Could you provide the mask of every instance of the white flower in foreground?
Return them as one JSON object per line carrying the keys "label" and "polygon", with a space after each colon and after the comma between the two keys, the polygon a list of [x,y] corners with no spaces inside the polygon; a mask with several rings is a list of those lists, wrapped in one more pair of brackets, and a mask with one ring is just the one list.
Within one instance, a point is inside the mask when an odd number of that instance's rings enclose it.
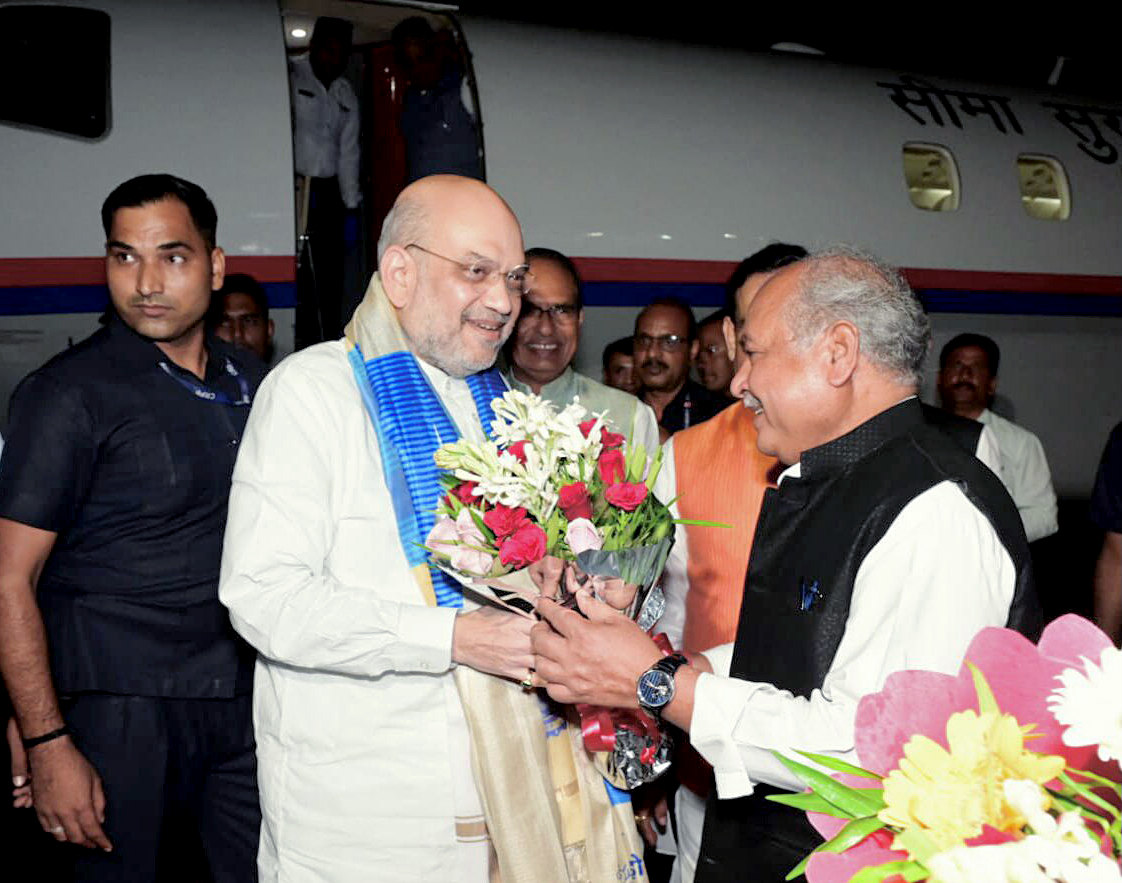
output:
{"label": "white flower in foreground", "polygon": [[1122,883],[1122,872],[1116,862],[1101,852],[1098,841],[1088,832],[1077,812],[1063,814],[1049,835],[1032,834],[1019,841],[972,847],[961,847],[936,855],[925,862],[931,873],[928,883]]}
{"label": "white flower in foreground", "polygon": [[1049,836],[1055,833],[1057,826],[1055,818],[1047,812],[1052,802],[1046,791],[1036,781],[1019,779],[1008,779],[1001,783],[1005,801],[1026,819],[1027,824],[1036,835]]}
{"label": "white flower in foreground", "polygon": [[1116,760],[1122,762],[1122,651],[1112,646],[1103,649],[1098,665],[1084,657],[1084,671],[1074,668],[1065,669],[1058,677],[1062,685],[1050,694],[1048,708],[1064,727],[1063,742],[1070,746],[1098,745],[1098,757],[1103,761]]}

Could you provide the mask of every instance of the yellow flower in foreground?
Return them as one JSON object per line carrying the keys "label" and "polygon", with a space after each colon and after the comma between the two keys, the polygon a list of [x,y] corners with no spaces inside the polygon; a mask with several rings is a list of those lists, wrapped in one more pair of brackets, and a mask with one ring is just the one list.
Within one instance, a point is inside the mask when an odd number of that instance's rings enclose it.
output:
{"label": "yellow flower in foreground", "polygon": [[981,834],[985,823],[1001,831],[1019,830],[1027,819],[1005,800],[1002,784],[1005,779],[1023,779],[1042,784],[1055,778],[1066,766],[1063,757],[1036,754],[1024,748],[1024,734],[1013,716],[991,712],[980,715],[972,710],[954,713],[947,722],[948,749],[922,735],[913,736],[904,746],[904,757],[884,781],[885,808],[878,815],[887,824],[903,828],[920,828],[942,851],[961,846],[963,841]]}

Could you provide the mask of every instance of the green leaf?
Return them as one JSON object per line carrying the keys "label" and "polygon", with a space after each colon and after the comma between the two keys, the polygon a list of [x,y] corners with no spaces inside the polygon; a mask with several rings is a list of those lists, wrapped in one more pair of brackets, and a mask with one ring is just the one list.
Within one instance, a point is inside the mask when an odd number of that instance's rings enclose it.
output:
{"label": "green leaf", "polygon": [[863,840],[872,833],[885,827],[885,823],[875,816],[854,819],[846,824],[838,834],[818,847],[816,851],[836,853],[844,852]]}
{"label": "green leaf", "polygon": [[1070,776],[1084,778],[1091,782],[1095,783],[1095,787],[1105,787],[1116,793],[1118,789],[1118,783],[1094,773],[1068,767],[1065,772]]}
{"label": "green leaf", "polygon": [[883,779],[881,775],[856,766],[831,756],[810,752],[798,751],[798,753],[822,766],[837,772],[850,774],[879,781]]}
{"label": "green leaf", "polygon": [[785,880],[789,881],[804,874],[808,863],[811,858],[817,850],[814,850],[806,856],[786,875]]}
{"label": "green leaf", "polygon": [[848,883],[879,883],[888,877],[898,874],[910,883],[926,879],[930,872],[920,862],[907,860],[898,860],[864,868],[852,877]]}
{"label": "green leaf", "polygon": [[968,661],[967,664],[971,672],[978,699],[979,711],[982,714],[993,712],[998,713],[999,709],[995,698],[982,672],[973,663]]}
{"label": "green leaf", "polygon": [[485,523],[481,514],[473,508],[468,510],[473,521],[482,533],[489,543],[494,544],[495,536],[493,532]]}
{"label": "green leaf", "polygon": [[1122,818],[1122,813],[1107,801],[1092,791],[1087,785],[1075,782],[1066,772],[1061,772],[1059,778],[1072,792],[1100,809],[1110,813],[1115,818]]}
{"label": "green leaf", "polygon": [[691,519],[680,518],[674,519],[672,523],[693,526],[697,526],[731,529],[735,526],[727,523],[695,519]]}
{"label": "green leaf", "polygon": [[848,813],[832,804],[819,794],[815,792],[805,792],[801,793],[768,795],[765,799],[803,811],[824,813],[831,816],[852,819],[852,814]]}
{"label": "green leaf", "polygon": [[896,833],[896,842],[908,852],[909,856],[920,862],[924,862],[928,860],[934,855],[941,851],[937,845],[921,830],[917,828],[906,828]]}
{"label": "green leaf", "polygon": [[873,815],[881,808],[877,801],[817,770],[786,757],[778,752],[773,752],[776,758],[815,791],[831,803],[856,817]]}

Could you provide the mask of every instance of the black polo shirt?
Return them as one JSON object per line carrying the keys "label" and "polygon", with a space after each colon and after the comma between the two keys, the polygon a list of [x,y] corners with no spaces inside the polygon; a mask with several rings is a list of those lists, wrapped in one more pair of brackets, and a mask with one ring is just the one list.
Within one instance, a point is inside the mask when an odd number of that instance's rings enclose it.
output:
{"label": "black polo shirt", "polygon": [[26,377],[11,396],[8,437],[0,466],[0,517],[59,534],[38,583],[38,597],[47,631],[55,686],[60,694],[92,691],[181,698],[229,697],[251,689],[253,653],[236,635],[216,594],[231,475],[249,407],[235,404],[246,389],[252,396],[265,370],[253,354],[210,338],[204,382],[173,365],[156,345],[114,317],[108,325]]}
{"label": "black polo shirt", "polygon": [[688,378],[675,397],[665,406],[660,423],[671,434],[696,425],[709,419],[728,406],[731,401]]}

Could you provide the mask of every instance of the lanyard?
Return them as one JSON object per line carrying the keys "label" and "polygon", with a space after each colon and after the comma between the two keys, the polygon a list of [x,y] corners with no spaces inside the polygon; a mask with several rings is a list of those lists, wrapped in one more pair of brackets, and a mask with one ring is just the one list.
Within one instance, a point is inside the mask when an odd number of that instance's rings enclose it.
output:
{"label": "lanyard", "polygon": [[173,370],[166,361],[159,362],[160,368],[170,377],[178,383],[189,390],[196,396],[204,400],[232,406],[247,406],[251,404],[251,399],[247,382],[230,359],[226,357],[225,366],[226,373],[235,378],[239,386],[240,398],[236,400],[223,392],[209,389],[194,379],[189,379],[179,372]]}

